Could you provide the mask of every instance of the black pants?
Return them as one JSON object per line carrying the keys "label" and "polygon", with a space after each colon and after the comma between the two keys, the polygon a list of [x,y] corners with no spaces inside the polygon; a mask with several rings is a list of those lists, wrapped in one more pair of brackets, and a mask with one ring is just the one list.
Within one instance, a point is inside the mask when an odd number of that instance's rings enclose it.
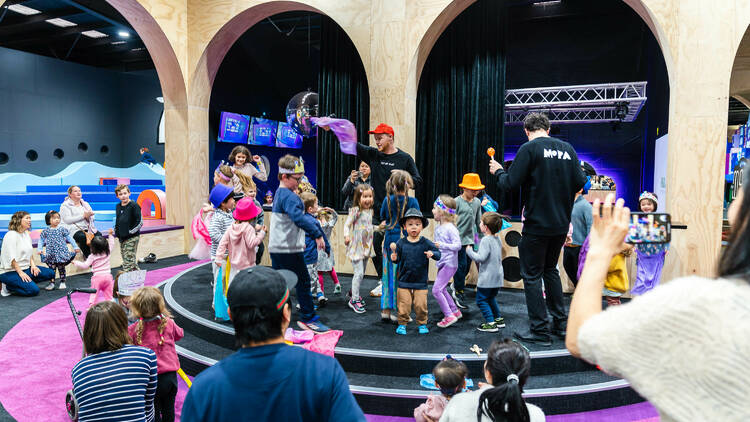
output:
{"label": "black pants", "polygon": [[264,244],[262,241],[258,246],[258,248],[256,254],[256,264],[259,265],[260,265],[261,259],[263,255],[265,249]]}
{"label": "black pants", "polygon": [[157,387],[154,401],[155,419],[156,422],[173,422],[175,419],[175,400],[178,389],[177,376],[177,372],[167,372],[157,375]]}
{"label": "black pants", "polygon": [[[77,231],[73,236],[73,237],[81,251],[85,259],[91,254],[89,246],[86,243],[86,231]],[[101,232],[97,232],[94,236],[101,236]]]}
{"label": "black pants", "polygon": [[312,321],[316,314],[313,305],[313,301],[311,291],[311,284],[310,276],[304,261],[304,255],[301,251],[297,253],[270,253],[271,260],[273,269],[284,269],[292,271],[297,275],[298,280],[296,287],[297,300],[300,306],[299,319],[304,322]]}
{"label": "black pants", "polygon": [[[549,332],[547,310],[552,315],[554,327],[561,329],[565,328],[567,317],[564,305],[562,289],[559,273],[556,267],[562,247],[566,238],[566,234],[555,236],[541,236],[529,234],[523,234],[519,244],[520,272],[524,282],[524,289],[531,332],[545,334]],[[542,279],[544,284],[545,299],[542,288]]]}
{"label": "black pants", "polygon": [[469,259],[465,249],[467,245],[462,245],[461,249],[459,249],[457,259],[458,257],[458,264],[457,269],[453,277],[453,287],[457,293],[463,293],[465,285],[465,279],[470,269],[471,260]]}
{"label": "black pants", "polygon": [[565,246],[563,252],[563,265],[567,275],[569,279],[570,279],[574,286],[577,286],[578,278],[577,279],[578,269],[578,263],[580,250],[581,246]]}

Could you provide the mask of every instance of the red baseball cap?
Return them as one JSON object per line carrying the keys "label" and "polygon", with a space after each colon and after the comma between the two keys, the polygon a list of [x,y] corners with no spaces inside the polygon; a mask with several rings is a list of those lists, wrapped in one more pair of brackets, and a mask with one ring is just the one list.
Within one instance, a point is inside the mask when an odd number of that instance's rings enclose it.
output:
{"label": "red baseball cap", "polygon": [[368,132],[370,134],[388,134],[392,136],[394,136],[394,131],[392,127],[384,123],[380,123],[375,129]]}

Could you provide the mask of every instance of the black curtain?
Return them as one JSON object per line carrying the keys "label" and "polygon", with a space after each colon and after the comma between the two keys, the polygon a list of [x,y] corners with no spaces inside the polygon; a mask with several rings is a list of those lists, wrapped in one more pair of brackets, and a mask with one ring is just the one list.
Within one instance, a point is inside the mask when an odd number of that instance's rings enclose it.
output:
{"label": "black curtain", "polygon": [[458,16],[439,38],[429,55],[419,82],[417,99],[416,162],[424,181],[416,195],[422,207],[428,210],[437,196],[444,193],[455,195],[460,194],[458,186],[464,173],[474,172],[479,174],[483,183],[488,186],[488,193],[500,202],[493,184],[489,177],[487,147],[493,147],[497,152],[496,160],[502,161],[504,142],[504,104],[506,59],[505,54],[506,11],[499,0],[480,0]]}
{"label": "black curtain", "polygon": [[[368,142],[369,108],[369,94],[365,70],[356,48],[344,31],[333,20],[324,16],[321,23],[321,44],[319,82],[318,81],[320,115],[325,116],[333,114],[337,117],[350,120],[357,128],[359,142],[364,143]],[[342,210],[345,198],[341,193],[341,188],[350,174],[359,164],[355,156],[345,155],[340,150],[339,144],[333,133],[319,130],[317,146],[317,179],[318,195],[320,204]]]}

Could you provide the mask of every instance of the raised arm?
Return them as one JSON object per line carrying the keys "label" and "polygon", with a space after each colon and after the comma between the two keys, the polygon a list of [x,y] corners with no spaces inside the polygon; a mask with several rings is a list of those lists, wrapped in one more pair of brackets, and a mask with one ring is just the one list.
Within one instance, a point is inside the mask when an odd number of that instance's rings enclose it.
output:
{"label": "raised arm", "polygon": [[466,250],[467,255],[474,261],[481,263],[483,263],[489,258],[491,251],[489,243],[492,240],[489,238],[480,240],[479,248],[478,252],[474,252],[471,247],[467,247]]}

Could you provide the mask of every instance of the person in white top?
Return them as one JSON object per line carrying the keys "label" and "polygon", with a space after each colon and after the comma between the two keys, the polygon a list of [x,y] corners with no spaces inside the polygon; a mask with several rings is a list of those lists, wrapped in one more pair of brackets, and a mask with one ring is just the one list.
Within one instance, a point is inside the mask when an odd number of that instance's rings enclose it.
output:
{"label": "person in white top", "polygon": [[22,296],[36,296],[39,292],[39,287],[34,283],[53,280],[56,272],[46,267],[37,267],[33,260],[34,249],[29,232],[31,227],[31,217],[29,213],[24,211],[18,211],[12,215],[8,226],[9,230],[2,240],[2,248],[0,252],[0,281],[2,285],[1,296],[8,296],[13,293]]}
{"label": "person in white top", "polygon": [[662,422],[677,421],[750,421],[750,407],[745,403],[750,395],[750,368],[747,364],[750,348],[750,285],[747,280],[750,273],[750,183],[743,183],[736,198],[731,204],[728,215],[732,230],[728,246],[724,250],[718,264],[718,279],[693,276],[680,278],[661,285],[623,305],[602,310],[601,293],[611,258],[619,252],[628,229],[630,213],[620,198],[613,206],[614,195],[608,195],[599,213],[600,202],[595,200],[589,252],[571,304],[567,329],[566,345],[571,354],[599,366],[605,372],[625,378],[635,390],[658,409]]}
{"label": "person in white top", "polygon": [[495,341],[490,347],[484,367],[484,374],[488,384],[479,383],[479,390],[457,394],[448,402],[439,421],[444,422],[480,422],[498,422],[503,421],[516,422],[542,422],[546,420],[544,413],[539,407],[525,402],[522,396],[524,386],[530,374],[530,354],[521,344],[506,338],[501,341]]}
{"label": "person in white top", "polygon": [[82,193],[79,186],[73,185],[67,189],[68,196],[61,205],[59,211],[62,222],[61,226],[67,229],[74,239],[86,259],[90,253],[90,250],[87,241],[86,234],[98,234],[97,230],[94,224],[94,213],[91,207],[86,201],[82,199]]}

